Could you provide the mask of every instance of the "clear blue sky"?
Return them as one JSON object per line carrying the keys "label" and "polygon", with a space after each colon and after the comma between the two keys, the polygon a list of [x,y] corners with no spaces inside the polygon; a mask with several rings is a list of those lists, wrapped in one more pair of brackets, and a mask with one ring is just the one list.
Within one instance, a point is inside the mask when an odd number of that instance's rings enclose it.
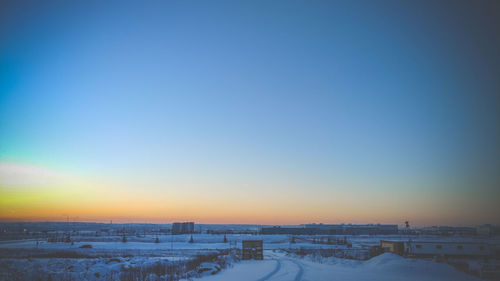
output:
{"label": "clear blue sky", "polygon": [[[275,217],[266,218],[249,210],[240,212],[230,207],[219,212],[235,212],[235,217],[208,216],[188,206],[186,218],[210,222],[295,222],[291,206],[300,206],[299,222],[403,222],[406,218],[421,224],[452,224],[499,223],[500,173],[500,8],[495,1],[146,1],[2,1],[0,9],[0,164],[39,167],[99,182],[130,186],[123,193],[141,191],[143,202],[153,201],[159,196],[215,202],[220,199],[259,202],[261,208],[275,212]],[[0,217],[37,218],[29,213],[21,215],[22,206],[10,202]],[[0,185],[5,196],[23,196],[5,180]],[[160,219],[147,212],[141,219]],[[208,208],[219,209],[219,203],[206,203]],[[165,214],[164,219],[185,217]],[[160,208],[150,212],[169,212]]]}

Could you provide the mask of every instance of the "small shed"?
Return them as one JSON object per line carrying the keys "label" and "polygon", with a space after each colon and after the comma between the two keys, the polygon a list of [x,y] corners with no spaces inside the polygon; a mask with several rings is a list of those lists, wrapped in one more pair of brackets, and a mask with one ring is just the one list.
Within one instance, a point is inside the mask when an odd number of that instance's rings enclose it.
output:
{"label": "small shed", "polygon": [[380,246],[384,252],[389,252],[394,253],[399,255],[403,255],[405,247],[404,246],[404,242],[402,241],[394,241],[380,240]]}
{"label": "small shed", "polygon": [[242,243],[242,259],[245,260],[253,259],[258,260],[263,260],[263,240],[243,240]]}

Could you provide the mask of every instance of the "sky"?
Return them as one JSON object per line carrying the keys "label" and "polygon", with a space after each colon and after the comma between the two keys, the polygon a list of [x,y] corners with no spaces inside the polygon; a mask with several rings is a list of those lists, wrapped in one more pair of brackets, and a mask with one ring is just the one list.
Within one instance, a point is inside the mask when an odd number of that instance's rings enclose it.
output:
{"label": "sky", "polygon": [[408,219],[412,225],[455,225],[500,224],[500,31],[500,5],[494,1],[86,1],[7,1],[0,3],[0,221],[83,221],[164,222],[191,220],[202,223],[290,224],[316,222],[331,223],[403,223]]}

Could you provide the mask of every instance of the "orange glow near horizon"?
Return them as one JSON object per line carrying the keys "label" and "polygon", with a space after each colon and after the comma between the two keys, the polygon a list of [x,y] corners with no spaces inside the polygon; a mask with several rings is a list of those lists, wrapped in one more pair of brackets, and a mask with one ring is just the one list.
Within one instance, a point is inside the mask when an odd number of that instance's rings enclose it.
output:
{"label": "orange glow near horizon", "polygon": [[424,197],[414,197],[412,201],[404,204],[398,201],[392,202],[385,200],[377,191],[367,192],[363,196],[355,191],[339,191],[333,197],[330,193],[318,194],[304,193],[292,190],[285,192],[278,187],[274,190],[253,189],[249,190],[226,189],[220,190],[206,188],[188,187],[181,188],[164,187],[151,194],[151,188],[146,191],[129,186],[85,180],[75,177],[47,171],[34,167],[3,164],[0,181],[0,221],[61,221],[104,222],[169,223],[175,221],[194,221],[198,223],[233,224],[298,224],[315,222],[320,223],[387,223],[402,224],[408,219],[415,225],[475,223],[475,214],[466,214],[453,206],[434,204]]}

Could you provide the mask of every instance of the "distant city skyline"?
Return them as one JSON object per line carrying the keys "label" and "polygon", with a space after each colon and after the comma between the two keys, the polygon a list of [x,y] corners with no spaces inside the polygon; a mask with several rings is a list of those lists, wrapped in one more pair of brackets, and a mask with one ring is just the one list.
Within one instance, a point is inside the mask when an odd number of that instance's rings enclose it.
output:
{"label": "distant city skyline", "polygon": [[415,226],[500,224],[500,32],[500,11],[494,1],[412,2],[388,1],[340,2],[240,1],[137,1],[88,1],[8,1],[0,4],[0,221],[66,221],[68,216],[79,221],[154,222],[191,221],[202,223],[294,224],[307,223],[410,223]]}

